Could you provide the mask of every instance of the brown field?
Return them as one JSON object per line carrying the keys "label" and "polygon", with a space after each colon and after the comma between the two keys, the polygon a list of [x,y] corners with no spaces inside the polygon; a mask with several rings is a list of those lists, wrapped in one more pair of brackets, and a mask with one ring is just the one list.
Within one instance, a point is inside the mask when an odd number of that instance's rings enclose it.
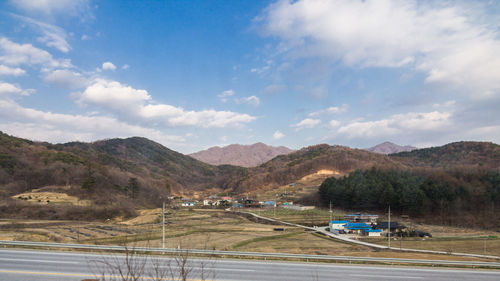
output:
{"label": "brown field", "polygon": [[[175,247],[205,249],[294,253],[355,256],[445,259],[462,260],[480,260],[470,258],[436,255],[392,252],[374,250],[370,248],[337,241],[317,234],[309,233],[300,228],[284,226],[284,231],[274,231],[277,226],[273,225],[253,222],[244,217],[220,210],[198,210],[181,209],[168,211],[166,218],[166,247],[170,248]],[[0,220],[0,240],[7,240],[52,241],[59,242],[94,244],[107,244],[161,247],[161,222],[160,209],[141,211],[139,217],[120,223],[113,221],[106,222],[40,221]],[[446,251],[449,247],[453,247],[453,251],[481,253],[483,245],[481,240],[446,240],[442,237],[423,241],[402,241],[402,247],[425,248]],[[308,221],[310,214],[305,216],[298,211],[280,210],[277,214],[282,218],[299,221],[303,220]],[[500,240],[491,238],[487,242],[487,254],[494,255],[500,255]],[[328,211],[320,210],[313,210],[316,217],[328,220],[329,215]],[[386,240],[378,239],[369,241],[384,244]]]}
{"label": "brown field", "polygon": [[[63,204],[68,205],[89,206],[91,202],[88,200],[81,200],[77,197],[68,195],[64,192],[66,188],[58,186],[49,186],[45,188],[35,189],[31,190],[33,191],[21,193],[10,197],[17,200],[22,200],[28,202],[36,204]],[[50,190],[55,189],[59,191]]]}

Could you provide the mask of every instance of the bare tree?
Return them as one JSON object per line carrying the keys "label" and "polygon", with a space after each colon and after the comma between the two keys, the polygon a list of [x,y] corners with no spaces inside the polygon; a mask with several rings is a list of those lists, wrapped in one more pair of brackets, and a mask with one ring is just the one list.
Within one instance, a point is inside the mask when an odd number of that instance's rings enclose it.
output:
{"label": "bare tree", "polygon": [[99,281],[134,281],[142,279],[145,275],[148,256],[138,253],[133,249],[126,247],[125,250],[124,255],[113,255],[103,256],[102,259],[90,261],[91,267]]}
{"label": "bare tree", "polygon": [[200,280],[215,280],[215,276],[214,263],[211,258],[200,259],[195,262],[189,250],[184,250],[180,249],[167,257],[155,255],[150,255],[137,252],[135,248],[127,248],[126,246],[124,255],[108,255],[104,256],[99,260],[91,260],[89,264],[98,281],[133,281],[145,279],[150,279],[160,281],[185,281],[193,277],[200,278]]}

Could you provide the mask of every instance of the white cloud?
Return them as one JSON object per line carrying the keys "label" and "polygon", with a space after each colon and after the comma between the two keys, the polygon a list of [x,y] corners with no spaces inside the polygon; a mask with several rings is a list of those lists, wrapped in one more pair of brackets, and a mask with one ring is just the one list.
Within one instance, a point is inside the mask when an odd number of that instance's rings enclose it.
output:
{"label": "white cloud", "polygon": [[35,91],[32,89],[28,89],[24,90],[13,84],[8,83],[0,81],[0,96],[4,95],[17,94],[25,96],[29,95]]}
{"label": "white cloud", "polygon": [[92,38],[88,35],[84,34],[81,36],[81,40],[84,41],[89,40]]}
{"label": "white cloud", "polygon": [[114,111],[125,112],[138,113],[145,103],[151,100],[151,96],[144,90],[138,90],[126,85],[122,85],[121,83],[114,81],[110,81],[102,79],[96,79],[91,85],[87,87],[83,93],[78,98],[78,102],[85,104],[95,104]]}
{"label": "white cloud", "polygon": [[347,111],[348,107],[346,104],[341,105],[343,106],[337,107],[339,106],[329,107],[329,108],[314,112],[310,113],[309,116],[310,117],[315,117],[320,116],[326,114],[338,114],[343,113]]}
{"label": "white cloud", "polygon": [[258,106],[260,103],[260,99],[258,97],[254,96],[250,96],[248,97],[244,97],[236,100],[237,103],[242,104],[249,104],[254,106]]}
{"label": "white cloud", "polygon": [[138,122],[148,123],[152,121],[158,122],[167,126],[191,126],[207,128],[214,128],[237,127],[255,120],[256,118],[250,115],[226,111],[205,110],[199,111],[186,111],[182,108],[164,104],[154,104],[150,95],[144,90],[139,90],[115,81],[110,81],[102,79],[96,79],[84,92],[76,96],[77,99],[80,104],[93,104],[108,109],[124,118]]}
{"label": "white cloud", "polygon": [[113,63],[109,62],[104,62],[102,65],[102,69],[105,70],[112,70],[112,71],[116,70],[116,66]]}
{"label": "white cloud", "polygon": [[38,41],[45,44],[46,46],[55,48],[62,52],[67,53],[71,48],[69,44],[66,39],[67,35],[65,30],[57,26],[35,20],[31,18],[18,15],[12,15],[16,18],[20,19],[26,23],[27,23],[39,30],[44,36],[36,38]]}
{"label": "white cloud", "polygon": [[22,89],[12,84],[3,82],[0,82],[0,95],[13,94],[17,94],[22,92]]}
{"label": "white cloud", "polygon": [[305,58],[318,57],[340,62],[353,67],[398,67],[407,66],[426,73],[428,83],[442,82],[458,89],[467,90],[475,96],[490,96],[498,94],[500,87],[500,57],[497,53],[500,48],[500,38],[497,25],[486,25],[483,20],[486,8],[481,9],[481,5],[469,6],[467,2],[448,2],[442,3],[411,1],[387,1],[369,0],[363,1],[317,0],[280,1],[267,7],[256,20],[265,35],[277,37],[282,40],[276,49],[290,58]]}
{"label": "white cloud", "polygon": [[124,64],[121,68],[124,70],[126,70],[130,68],[130,65],[126,64]]}
{"label": "white cloud", "polygon": [[341,122],[337,120],[332,120],[329,122],[329,126],[332,128],[334,128],[340,126]]}
{"label": "white cloud", "polygon": [[59,69],[51,72],[44,77],[44,81],[50,83],[55,84],[61,87],[65,88],[76,89],[84,87],[89,83],[88,79],[83,76],[79,73],[65,69]]}
{"label": "white cloud", "polygon": [[23,75],[27,72],[26,71],[20,68],[12,68],[4,65],[0,65],[0,75],[5,75],[18,76]]}
{"label": "white cloud", "polygon": [[74,16],[79,15],[84,13],[88,13],[88,0],[10,0],[11,3],[18,8],[35,15],[43,14],[47,16],[58,14],[70,15]]}
{"label": "white cloud", "polygon": [[228,101],[228,97],[233,96],[235,93],[232,89],[224,91],[220,94],[216,96],[222,101],[220,102],[226,103]]}
{"label": "white cloud", "polygon": [[147,128],[135,125],[131,125],[111,117],[59,114],[41,111],[29,108],[25,108],[11,101],[4,100],[0,100],[0,127],[4,131],[24,138],[55,142],[64,142],[77,140],[84,141],[94,141],[98,139],[121,137],[140,136],[144,136],[166,145],[175,145],[182,146],[186,139],[182,136],[166,135],[155,129]]}
{"label": "white cloud", "polygon": [[272,95],[281,93],[282,92],[286,90],[288,88],[284,85],[280,84],[273,84],[268,86],[261,92],[264,94]]}
{"label": "white cloud", "polygon": [[15,43],[4,37],[0,37],[0,62],[4,63],[4,64],[17,66],[22,64],[35,65],[40,65],[47,68],[54,68],[58,67],[67,68],[72,66],[69,60],[57,60],[53,58],[51,54],[44,50],[34,47],[30,44],[19,44]]}
{"label": "white cloud", "polygon": [[254,68],[250,69],[250,72],[259,74],[263,74],[267,72],[271,67],[273,65],[273,61],[272,60],[268,60],[267,62],[266,60],[266,65],[263,66],[259,68]]}
{"label": "white cloud", "polygon": [[274,132],[273,136],[272,136],[274,140],[278,140],[283,138],[284,137],[286,136],[278,130]]}
{"label": "white cloud", "polygon": [[317,119],[307,118],[303,120],[296,124],[292,125],[292,127],[295,127],[297,131],[308,128],[313,128],[317,125],[321,123],[321,120]]}
{"label": "white cloud", "polygon": [[412,112],[404,114],[397,114],[385,119],[373,121],[355,121],[341,127],[337,131],[337,133],[345,135],[349,138],[380,137],[388,137],[400,134],[406,134],[427,131],[438,131],[451,125],[452,123],[450,119],[452,113],[433,111],[435,112],[419,113]]}

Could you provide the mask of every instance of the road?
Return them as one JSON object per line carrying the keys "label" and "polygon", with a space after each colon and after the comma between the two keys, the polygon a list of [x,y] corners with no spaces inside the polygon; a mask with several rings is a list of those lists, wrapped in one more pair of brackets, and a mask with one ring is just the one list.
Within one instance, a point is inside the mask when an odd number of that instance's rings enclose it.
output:
{"label": "road", "polygon": [[[270,281],[345,280],[440,280],[444,281],[459,280],[500,280],[500,270],[495,271],[459,269],[444,269],[401,267],[322,264],[299,262],[281,262],[259,261],[233,260],[218,259],[211,262],[206,272],[216,274],[215,280],[222,280],[244,281],[255,280]],[[0,249],[0,280],[11,281],[31,281],[35,280],[46,281],[63,280],[78,281],[89,278],[93,278],[97,267],[91,265],[95,261],[112,260],[118,256],[103,255],[87,253],[74,253],[51,251],[4,249]],[[205,259],[190,259],[193,268],[199,272],[202,264],[207,264]],[[192,276],[192,280],[200,280],[200,276]],[[168,258],[163,260],[168,263]],[[117,259],[123,260],[121,256]]]}

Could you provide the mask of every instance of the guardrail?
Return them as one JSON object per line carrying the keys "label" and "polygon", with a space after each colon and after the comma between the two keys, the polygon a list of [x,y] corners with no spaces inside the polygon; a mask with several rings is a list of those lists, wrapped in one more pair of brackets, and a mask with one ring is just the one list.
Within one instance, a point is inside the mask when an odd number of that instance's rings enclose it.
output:
{"label": "guardrail", "polygon": [[61,248],[80,249],[102,251],[131,251],[157,253],[186,253],[198,255],[229,257],[243,257],[264,258],[262,259],[273,258],[277,259],[282,258],[305,260],[308,261],[312,260],[333,261],[354,262],[404,264],[439,265],[469,267],[477,267],[500,268],[500,263],[496,262],[484,262],[441,260],[409,259],[391,258],[360,257],[346,256],[314,255],[279,253],[249,252],[209,250],[187,249],[163,248],[130,247],[106,245],[72,244],[45,242],[4,241],[0,241],[0,245],[7,246],[30,247],[53,248]]}

